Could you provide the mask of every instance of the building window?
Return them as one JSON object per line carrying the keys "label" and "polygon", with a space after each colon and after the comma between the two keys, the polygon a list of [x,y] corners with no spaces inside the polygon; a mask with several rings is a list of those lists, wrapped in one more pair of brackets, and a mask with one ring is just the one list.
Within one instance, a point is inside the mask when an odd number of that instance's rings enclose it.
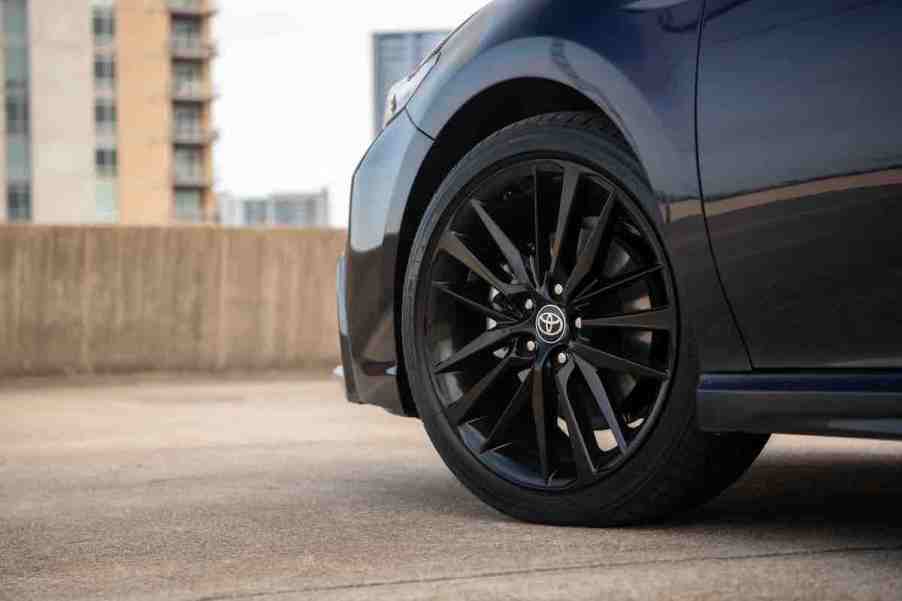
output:
{"label": "building window", "polygon": [[111,103],[102,103],[95,104],[95,118],[96,130],[98,134],[110,134],[115,133],[117,121],[117,109],[115,105]]}
{"label": "building window", "polygon": [[97,88],[106,89],[110,89],[114,87],[116,75],[116,67],[114,59],[111,57],[100,56],[95,58],[94,65],[95,84]]}
{"label": "building window", "polygon": [[175,62],[173,68],[173,77],[175,92],[179,94],[197,95],[202,93],[203,81],[203,70],[200,64],[189,62]]}
{"label": "building window", "polygon": [[177,148],[174,154],[175,168],[177,177],[189,180],[197,180],[203,177],[203,157],[202,153],[199,149],[189,148]]}
{"label": "building window", "polygon": [[3,8],[4,29],[8,41],[22,44],[26,42],[28,26],[27,11],[27,4],[26,0],[4,0],[2,8]]}
{"label": "building window", "polygon": [[107,223],[116,223],[119,219],[118,192],[116,179],[105,178],[96,181],[96,200],[97,221]]}
{"label": "building window", "polygon": [[201,21],[198,19],[177,18],[172,20],[172,42],[174,47],[182,49],[198,49],[201,47],[202,35],[202,30]]}
{"label": "building window", "polygon": [[27,98],[21,95],[8,95],[6,99],[6,126],[7,134],[29,134],[29,106]]}
{"label": "building window", "polygon": [[30,179],[31,164],[30,163],[30,140],[27,135],[17,134],[7,136],[7,177],[12,181],[21,181]]}
{"label": "building window", "polygon": [[203,221],[202,204],[202,195],[200,191],[196,190],[180,190],[175,192],[175,217],[177,221],[198,223]]}
{"label": "building window", "polygon": [[201,81],[203,73],[201,65],[191,62],[176,62],[173,67],[174,71],[174,79],[178,82],[195,83]]}
{"label": "building window", "polygon": [[174,110],[175,133],[190,136],[198,136],[202,134],[202,112],[200,107],[189,105],[177,105]]}
{"label": "building window", "polygon": [[29,67],[28,62],[28,52],[27,47],[20,45],[11,45],[6,48],[6,79],[18,86],[25,87],[27,83]]}
{"label": "building window", "polygon": [[95,6],[93,10],[93,29],[95,41],[98,45],[106,45],[113,42],[115,35],[115,10],[111,7],[107,7]]}
{"label": "building window", "polygon": [[114,149],[99,149],[95,151],[96,163],[96,171],[98,176],[105,177],[115,177],[118,171],[117,162],[117,151]]}
{"label": "building window", "polygon": [[30,185],[21,181],[20,183],[10,183],[7,192],[7,215],[10,222],[31,221],[31,206]]}
{"label": "building window", "polygon": [[280,200],[275,202],[273,211],[274,215],[274,225],[289,226],[302,226],[308,222],[307,209],[304,203],[293,201]]}
{"label": "building window", "polygon": [[260,226],[269,224],[268,209],[268,201],[264,200],[248,200],[243,203],[244,223],[248,226]]}

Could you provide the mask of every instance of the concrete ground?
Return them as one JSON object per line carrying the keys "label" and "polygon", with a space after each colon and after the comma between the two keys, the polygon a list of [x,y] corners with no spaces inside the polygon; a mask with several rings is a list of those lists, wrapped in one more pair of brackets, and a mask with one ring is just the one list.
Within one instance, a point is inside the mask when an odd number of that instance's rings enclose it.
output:
{"label": "concrete ground", "polygon": [[602,530],[541,527],[515,522],[486,507],[464,490],[441,464],[417,421],[392,417],[380,410],[345,404],[339,383],[327,376],[284,376],[246,378],[153,377],[8,384],[0,388],[0,599],[222,600],[285,601],[296,599],[673,599],[902,599],[902,444],[778,436],[746,477],[722,497],[676,523],[646,528]]}

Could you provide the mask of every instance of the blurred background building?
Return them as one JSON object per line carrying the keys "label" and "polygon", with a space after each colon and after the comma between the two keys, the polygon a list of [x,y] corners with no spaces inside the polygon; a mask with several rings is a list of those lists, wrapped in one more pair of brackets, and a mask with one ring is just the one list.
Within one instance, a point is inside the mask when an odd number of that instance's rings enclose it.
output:
{"label": "blurred background building", "polygon": [[222,225],[245,227],[278,226],[287,227],[329,227],[329,194],[327,188],[316,192],[302,193],[281,193],[262,197],[240,198],[227,194],[219,195],[219,208]]}
{"label": "blurred background building", "polygon": [[195,222],[209,219],[215,215],[212,150],[216,135],[211,124],[211,104],[215,96],[211,82],[210,63],[216,53],[209,26],[216,9],[215,0],[0,0],[0,19],[4,33],[0,61],[3,101],[0,106],[0,221],[44,223],[84,223],[163,224],[175,221]]}
{"label": "blurred background building", "polygon": [[377,135],[382,128],[386,102],[390,88],[401,79],[410,74],[429,53],[448,35],[449,31],[411,31],[407,32],[374,33],[373,38],[374,78],[374,131]]}

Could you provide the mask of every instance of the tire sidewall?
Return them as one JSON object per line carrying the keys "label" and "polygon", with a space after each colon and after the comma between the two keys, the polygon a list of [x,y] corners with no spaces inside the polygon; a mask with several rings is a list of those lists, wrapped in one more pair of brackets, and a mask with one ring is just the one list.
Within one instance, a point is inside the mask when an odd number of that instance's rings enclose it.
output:
{"label": "tire sidewall", "polygon": [[[471,452],[445,417],[443,406],[427,370],[424,345],[418,343],[424,328],[429,266],[424,261],[432,255],[435,239],[463,201],[461,194],[487,174],[519,158],[528,159],[531,154],[553,155],[585,164],[614,180],[630,195],[651,226],[669,263],[669,252],[660,233],[663,220],[657,199],[644,177],[641,167],[628,151],[619,144],[600,133],[563,125],[523,122],[501,131],[479,145],[466,155],[444,180],[427,209],[416,236],[406,271],[402,311],[402,334],[404,358],[412,393],[425,428],[438,452],[455,475],[478,496],[501,511],[525,520],[559,524],[612,523],[631,521],[630,515],[639,510],[628,505],[655,478],[668,469],[669,459],[694,423],[694,398],[697,368],[685,336],[678,335],[675,369],[667,398],[641,447],[613,473],[594,484],[578,490],[542,491],[519,486],[494,473]],[[671,275],[672,288],[679,306],[679,292],[675,278]],[[680,310],[680,332],[690,331]]]}

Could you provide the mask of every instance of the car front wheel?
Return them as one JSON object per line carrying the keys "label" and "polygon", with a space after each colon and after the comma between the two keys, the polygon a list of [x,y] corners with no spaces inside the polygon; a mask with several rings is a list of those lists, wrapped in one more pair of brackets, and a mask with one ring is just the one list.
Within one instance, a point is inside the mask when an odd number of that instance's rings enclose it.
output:
{"label": "car front wheel", "polygon": [[644,522],[701,501],[728,484],[722,474],[737,478],[761,449],[745,453],[727,470],[714,454],[731,440],[702,433],[694,426],[694,390],[698,372],[667,253],[652,215],[657,203],[636,159],[606,121],[591,113],[559,113],[532,118],[502,130],[474,148],[445,179],[422,220],[406,272],[402,317],[405,362],[413,395],[428,434],[447,465],[468,488],[490,505],[520,519],[552,524],[611,525]]}

